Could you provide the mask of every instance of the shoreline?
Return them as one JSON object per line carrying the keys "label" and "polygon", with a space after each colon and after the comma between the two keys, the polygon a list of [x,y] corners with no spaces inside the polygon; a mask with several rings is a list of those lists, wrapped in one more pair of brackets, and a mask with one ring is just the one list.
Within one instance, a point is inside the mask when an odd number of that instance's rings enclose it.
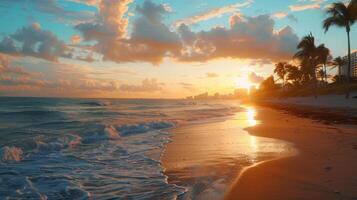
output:
{"label": "shoreline", "polygon": [[[244,170],[230,190],[226,195],[224,199],[266,199],[270,200],[281,199],[357,199],[357,177],[357,172],[350,171],[357,168],[357,161],[352,159],[357,156],[357,134],[354,134],[354,130],[357,130],[357,126],[347,125],[340,125],[328,123],[323,118],[323,123],[316,121],[317,117],[309,118],[298,116],[300,114],[289,110],[285,113],[276,107],[272,107],[260,106],[261,112],[258,113],[258,120],[263,122],[256,126],[245,129],[252,135],[272,138],[284,140],[293,143],[299,151],[297,155],[274,159],[259,163]],[[335,151],[342,151],[347,153],[342,154]],[[301,175],[308,172],[309,176],[303,175]],[[326,144],[329,148],[324,147]],[[347,143],[352,146],[344,144]]]}
{"label": "shoreline", "polygon": [[252,165],[244,167],[239,173],[238,175],[230,186],[227,191],[229,191],[224,195],[223,199],[225,199],[229,198],[231,189],[232,190],[234,190],[234,186],[239,182],[241,178],[247,171],[252,170],[257,167],[266,163],[273,162],[278,160],[285,159],[291,157],[298,156],[299,152],[297,148],[294,152],[292,152],[289,154],[282,156],[258,162]]}
{"label": "shoreline", "polygon": [[[245,130],[252,122],[247,119],[247,110],[241,110],[234,116],[215,118],[209,120],[205,120],[200,123],[186,124],[170,130],[172,134],[172,141],[168,143],[161,157],[161,161],[168,183],[177,185],[185,188],[189,191],[183,196],[195,199],[222,199],[236,181],[236,179],[246,167],[269,161],[273,159],[279,159],[296,153],[296,149],[291,143],[276,139],[252,136]],[[245,147],[243,149],[240,143],[244,143]],[[257,142],[257,144],[251,144],[252,140],[253,137],[253,142]],[[254,148],[262,148],[260,151]]]}
{"label": "shoreline", "polygon": [[357,109],[348,107],[344,108],[338,107],[330,107],[310,105],[301,105],[290,103],[286,103],[270,101],[258,101],[256,102],[252,102],[251,105],[261,107],[265,107],[280,111],[283,111],[292,115],[300,117],[318,121],[322,123],[329,124],[357,124]]}

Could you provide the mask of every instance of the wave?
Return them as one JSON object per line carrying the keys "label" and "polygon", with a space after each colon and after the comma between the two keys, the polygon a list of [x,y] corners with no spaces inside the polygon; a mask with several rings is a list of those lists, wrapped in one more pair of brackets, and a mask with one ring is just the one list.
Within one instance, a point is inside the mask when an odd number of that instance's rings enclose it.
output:
{"label": "wave", "polygon": [[118,131],[119,129],[120,134],[125,135],[133,134],[138,133],[144,133],[153,130],[166,129],[171,128],[175,126],[175,124],[171,122],[161,121],[157,121],[159,122],[154,122],[142,123],[131,125],[124,125],[117,128]]}
{"label": "wave", "polygon": [[88,102],[83,102],[79,103],[80,105],[93,106],[107,106],[111,105],[111,102],[107,101],[90,101]]}
{"label": "wave", "polygon": [[110,139],[118,139],[120,137],[119,134],[116,129],[112,126],[109,126],[105,128],[104,132],[107,138]]}
{"label": "wave", "polygon": [[131,134],[140,134],[149,132],[155,130],[159,130],[166,129],[174,127],[174,123],[170,122],[162,121],[159,121],[155,122],[150,122],[134,124],[129,124],[118,126],[110,125],[104,126],[104,127],[103,131],[96,132],[83,138],[83,142],[86,143],[91,143],[100,141],[105,140],[117,140],[121,138],[121,136],[127,136]]}
{"label": "wave", "polygon": [[4,120],[9,121],[24,120],[24,119],[33,121],[36,120],[55,120],[62,119],[66,117],[66,115],[64,112],[47,110],[22,110],[24,111],[6,112],[0,112],[0,118],[2,118]]}
{"label": "wave", "polygon": [[47,152],[59,151],[63,149],[70,148],[72,148],[82,143],[82,139],[80,136],[72,134],[66,136],[61,138],[47,139],[42,135],[35,137],[34,141],[36,146],[35,151],[38,152],[49,153]]}
{"label": "wave", "polygon": [[86,137],[84,137],[83,142],[87,144],[89,143],[93,143],[98,142],[104,140],[115,140],[120,138],[120,136],[116,129],[115,130],[114,126],[106,126],[103,131],[97,132],[90,135]]}
{"label": "wave", "polygon": [[14,147],[10,147],[6,146],[0,149],[0,161],[5,162],[17,162],[22,160],[23,152],[21,148]]}
{"label": "wave", "polygon": [[40,200],[55,199],[70,199],[83,200],[91,198],[91,193],[85,190],[79,185],[76,184],[64,176],[41,176],[33,178],[28,177],[21,174],[7,173],[1,174],[2,178],[3,188],[0,189],[0,197],[4,197],[4,199],[36,199]]}
{"label": "wave", "polygon": [[167,178],[163,173],[160,158],[166,145],[170,140],[171,134],[167,129],[173,128],[182,121],[190,123],[191,121],[226,115],[232,113],[233,108],[226,105],[214,106],[199,103],[182,101],[132,100],[74,99],[61,100],[47,99],[28,99],[25,107],[22,98],[16,102],[11,102],[0,105],[0,117],[5,123],[0,135],[5,140],[7,146],[0,149],[0,181],[4,187],[0,187],[0,199],[99,199],[117,198],[122,199],[173,199],[182,199],[186,189],[167,182]]}

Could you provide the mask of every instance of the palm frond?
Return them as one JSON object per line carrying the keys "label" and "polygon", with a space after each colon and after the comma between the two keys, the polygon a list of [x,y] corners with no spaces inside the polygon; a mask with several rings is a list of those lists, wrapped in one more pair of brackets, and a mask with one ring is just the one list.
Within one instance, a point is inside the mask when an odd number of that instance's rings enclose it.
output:
{"label": "palm frond", "polygon": [[348,11],[350,18],[350,23],[351,25],[355,23],[356,20],[357,22],[357,0],[351,0],[347,8],[348,10]]}
{"label": "palm frond", "polygon": [[[337,2],[330,5],[330,6],[326,11],[326,12],[328,15],[328,16],[323,22],[323,27],[326,33],[328,31],[331,26],[336,25],[334,26],[345,27],[349,27],[353,22],[351,24],[351,14],[349,14],[354,12],[350,10],[354,8],[350,8],[350,5],[348,7],[343,3],[341,2]],[[351,2],[353,1],[356,2],[356,0],[352,0]],[[350,3],[350,4],[354,4],[355,3]]]}

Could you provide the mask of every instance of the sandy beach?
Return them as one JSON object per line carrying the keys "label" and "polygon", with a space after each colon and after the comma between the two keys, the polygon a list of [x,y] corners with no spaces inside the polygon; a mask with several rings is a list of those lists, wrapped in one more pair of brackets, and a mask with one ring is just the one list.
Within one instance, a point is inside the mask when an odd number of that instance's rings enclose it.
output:
{"label": "sandy beach", "polygon": [[[327,123],[326,119],[317,120],[317,115],[312,119],[302,116],[295,110],[282,109],[259,106],[252,106],[258,115],[250,119],[244,117],[242,112],[232,118],[222,118],[212,121],[180,127],[174,130],[172,142],[168,144],[162,160],[169,183],[171,183],[190,188],[193,199],[269,199],[273,200],[280,199],[357,199],[357,193],[357,151],[357,126],[331,123]],[[256,149],[262,148],[262,144],[271,138],[276,142],[287,141],[274,155],[264,154],[252,161],[249,152],[240,152],[248,155],[245,161],[239,152],[243,149],[235,147],[241,143],[251,143],[237,136],[237,133],[254,138]]]}
{"label": "sandy beach", "polygon": [[253,136],[243,129],[246,127],[255,125],[259,122],[254,119],[255,111],[251,108],[243,108],[233,116],[212,119],[197,123],[180,126],[173,130],[172,142],[168,144],[161,159],[170,184],[174,184],[185,187],[188,191],[185,195],[183,199],[222,199],[241,172],[247,167],[260,162],[283,157],[291,154],[296,153],[295,148],[289,143],[279,140]]}
{"label": "sandy beach", "polygon": [[247,128],[248,132],[253,135],[280,139],[294,143],[296,147],[299,151],[299,155],[267,162],[248,169],[236,181],[224,199],[269,199],[273,200],[278,199],[323,199],[327,200],[332,199],[357,199],[357,127],[352,125],[341,125],[321,123],[307,118],[298,117],[284,111],[267,108],[260,108],[258,114],[257,119],[263,122],[253,127]]}
{"label": "sandy beach", "polygon": [[313,96],[301,97],[290,97],[282,99],[272,99],[268,102],[274,103],[278,103],[284,105],[308,106],[318,107],[322,108],[345,109],[347,108],[352,109],[357,109],[357,91],[356,93],[355,91],[350,94],[351,98],[347,99],[346,99],[344,94],[335,94],[323,95],[319,95],[317,99],[316,100]]}

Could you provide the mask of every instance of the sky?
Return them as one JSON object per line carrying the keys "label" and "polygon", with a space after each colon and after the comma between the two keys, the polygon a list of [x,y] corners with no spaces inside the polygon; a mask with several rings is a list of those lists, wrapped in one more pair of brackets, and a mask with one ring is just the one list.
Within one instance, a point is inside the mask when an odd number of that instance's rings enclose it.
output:
{"label": "sky", "polygon": [[[347,52],[347,37],[344,29],[333,27],[325,34],[321,24],[325,17],[324,10],[335,1],[329,0],[147,0],[0,0],[0,95],[5,96],[85,97],[98,98],[181,98],[206,92],[213,94],[217,92],[223,94],[233,93],[235,89],[259,84],[264,78],[272,75],[274,64],[279,61],[289,61],[296,51],[296,46],[300,39],[311,32],[315,36],[317,45],[323,43],[330,49],[332,56],[344,56]],[[357,49],[357,24],[351,28],[351,48]]]}

